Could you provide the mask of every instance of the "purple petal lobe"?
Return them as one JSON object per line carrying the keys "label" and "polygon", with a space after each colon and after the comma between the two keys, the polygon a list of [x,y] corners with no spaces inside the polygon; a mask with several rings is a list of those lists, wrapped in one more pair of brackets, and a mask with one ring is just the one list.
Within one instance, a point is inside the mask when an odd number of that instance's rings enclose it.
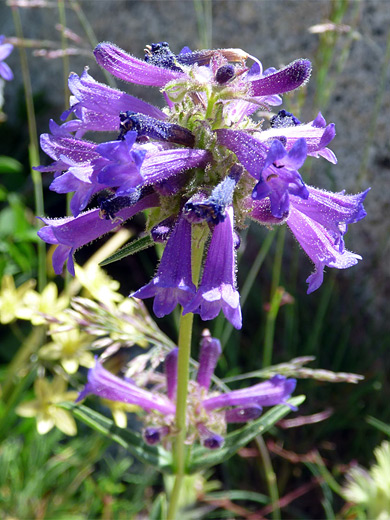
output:
{"label": "purple petal lobe", "polygon": [[282,376],[275,376],[268,381],[240,390],[236,390],[207,399],[203,401],[203,405],[206,410],[211,410],[219,408],[223,408],[229,406],[242,406],[246,407],[255,405],[260,406],[273,406],[279,404],[284,404],[294,390],[296,385],[296,379],[287,379]]}
{"label": "purple petal lobe", "polygon": [[294,90],[307,82],[311,73],[311,64],[309,60],[302,59],[298,59],[278,71],[256,80],[252,81],[253,95],[256,96],[263,96],[288,92]]}
{"label": "purple petal lobe", "polygon": [[97,360],[95,367],[90,369],[88,373],[88,381],[84,389],[77,398],[77,403],[88,395],[93,394],[106,399],[137,405],[146,410],[156,410],[165,415],[175,413],[175,407],[168,399],[161,395],[156,394],[140,388],[132,383],[121,379],[105,369]]}
{"label": "purple petal lobe", "polygon": [[174,401],[176,393],[177,381],[177,368],[178,348],[175,348],[166,356],[164,365],[166,381],[167,391],[168,398],[172,401]]}
{"label": "purple petal lobe", "polygon": [[212,375],[213,375],[218,359],[222,352],[221,345],[218,339],[212,337],[208,334],[203,336],[201,343],[201,349],[199,359],[199,366],[197,376],[197,381],[199,385],[207,390],[209,389]]}
{"label": "purple petal lobe", "polygon": [[162,317],[172,312],[178,303],[183,306],[190,301],[195,293],[196,288],[192,281],[191,266],[191,225],[182,216],[178,221],[168,241],[163,253],[157,273],[151,282],[134,293],[130,296],[142,299],[154,297],[153,310],[157,317]]}
{"label": "purple petal lobe", "polygon": [[101,43],[94,50],[95,57],[98,63],[109,72],[120,79],[133,83],[143,85],[163,87],[169,82],[175,79],[186,78],[186,75],[180,72],[162,68],[138,59],[130,55],[115,45],[108,43]]}

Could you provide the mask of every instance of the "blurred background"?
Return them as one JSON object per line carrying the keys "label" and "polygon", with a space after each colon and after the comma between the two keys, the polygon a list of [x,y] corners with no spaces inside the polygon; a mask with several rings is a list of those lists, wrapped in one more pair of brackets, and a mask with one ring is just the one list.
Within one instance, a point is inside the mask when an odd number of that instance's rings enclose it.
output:
{"label": "blurred background", "polygon": [[[389,205],[390,193],[390,71],[390,11],[386,0],[164,0],[0,1],[0,30],[16,47],[7,61],[16,78],[3,86],[3,112],[0,127],[0,155],[15,158],[0,169],[1,200],[0,225],[0,276],[13,275],[17,287],[37,275],[34,187],[29,162],[29,138],[23,77],[18,48],[26,53],[38,134],[47,132],[50,117],[59,123],[61,114],[70,102],[65,80],[70,70],[80,74],[85,66],[96,80],[106,81],[91,52],[97,42],[110,40],[137,57],[143,57],[145,44],[166,40],[177,54],[184,45],[192,49],[238,47],[259,58],[265,67],[281,67],[300,57],[311,59],[314,68],[309,84],[296,93],[284,96],[283,108],[293,111],[301,121],[311,121],[320,110],[328,122],[335,122],[337,135],[331,146],[338,159],[337,166],[320,159],[309,158],[302,173],[305,181],[319,188],[356,193],[372,187],[365,204],[368,217],[348,229],[346,248],[362,255],[363,261],[346,271],[327,270],[323,286],[308,297],[305,280],[312,270],[310,262],[287,231],[272,231],[252,225],[244,232],[239,257],[239,288],[250,287],[243,309],[244,325],[242,331],[232,331],[221,318],[209,324],[212,334],[221,338],[225,352],[216,372],[222,379],[264,368],[264,347],[268,348],[272,364],[285,362],[297,356],[316,356],[310,366],[338,372],[354,372],[365,376],[358,385],[307,380],[298,382],[298,392],[308,396],[298,413],[303,416],[321,415],[299,428],[287,423],[266,439],[282,497],[295,492],[282,518],[332,518],[343,514],[343,502],[332,487],[342,483],[346,469],[354,460],[367,467],[373,462],[373,450],[386,436],[386,425],[390,424],[390,336],[390,261]],[[68,485],[70,510],[53,507],[51,487],[34,492],[43,512],[38,518],[49,518],[48,514],[75,514],[70,518],[85,518],[81,503],[87,499],[95,517],[126,514],[119,508],[130,500],[126,472],[131,463],[121,471],[113,461],[125,456],[116,450],[105,455],[105,462],[88,454],[95,472],[89,489]],[[255,447],[217,469],[213,477],[222,482],[222,489],[237,488],[266,494],[266,485]],[[121,284],[120,293],[125,296],[151,279],[159,254],[150,250],[108,266],[106,271]],[[22,425],[14,419],[20,450],[13,456],[26,459],[19,476],[11,475],[23,491],[34,472],[34,462],[28,463],[19,439],[28,439],[29,450],[40,442],[28,420]],[[0,360],[5,370],[15,357],[20,342],[17,331],[5,323],[1,328]],[[52,174],[43,174],[44,214],[54,218],[66,214],[66,199],[48,190]],[[118,82],[117,87],[162,107],[163,99],[158,90]],[[48,464],[53,446],[68,445],[67,438],[53,429],[39,455],[42,464]],[[175,341],[177,318],[158,319],[158,325]],[[76,253],[76,261],[82,265],[99,248],[98,242]],[[286,293],[275,313],[269,313],[270,304],[278,287]],[[158,477],[149,475],[140,490],[159,489]],[[84,449],[80,436],[71,446],[79,463]],[[142,230],[142,219],[127,224],[133,234]],[[5,511],[18,517],[9,498],[3,496]],[[97,436],[95,442],[99,455],[105,453],[106,444]],[[30,324],[17,322],[13,326],[28,335]],[[64,279],[54,276],[49,267],[49,277],[62,289]],[[338,484],[320,472],[323,464]],[[42,151],[37,165],[50,162]],[[240,501],[253,512],[257,506]],[[215,518],[229,517],[220,511]],[[91,490],[100,490],[92,500]],[[42,505],[47,498],[52,509]],[[198,337],[203,324],[197,323]],[[31,392],[29,383],[22,392]],[[16,405],[23,396],[14,397]]]}

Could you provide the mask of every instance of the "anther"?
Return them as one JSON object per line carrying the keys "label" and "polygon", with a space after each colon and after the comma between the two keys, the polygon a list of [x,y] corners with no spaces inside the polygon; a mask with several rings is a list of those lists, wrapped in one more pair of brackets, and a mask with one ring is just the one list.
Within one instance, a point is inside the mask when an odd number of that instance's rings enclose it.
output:
{"label": "anther", "polygon": [[193,147],[195,142],[195,136],[187,129],[178,125],[160,121],[149,116],[131,111],[126,111],[119,114],[120,120],[120,131],[118,139],[124,139],[124,137],[128,131],[137,131],[138,138],[147,137],[157,140],[175,143],[189,147]]}
{"label": "anther", "polygon": [[222,85],[230,81],[235,75],[235,68],[232,64],[227,64],[222,66],[216,71],[215,78],[216,82]]}

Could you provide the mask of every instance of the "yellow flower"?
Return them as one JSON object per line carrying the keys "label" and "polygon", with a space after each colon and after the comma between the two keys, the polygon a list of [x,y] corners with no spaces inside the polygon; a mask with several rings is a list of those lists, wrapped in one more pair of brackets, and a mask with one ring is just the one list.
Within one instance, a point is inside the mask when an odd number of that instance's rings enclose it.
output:
{"label": "yellow flower", "polygon": [[65,371],[70,374],[74,374],[79,369],[79,364],[90,369],[94,364],[94,360],[93,356],[89,350],[90,348],[91,340],[89,336],[81,332],[75,327],[70,330],[51,334],[53,341],[44,346],[39,350],[38,354],[41,359],[53,361],[59,360]]}
{"label": "yellow flower", "polygon": [[35,285],[35,280],[30,279],[17,288],[15,287],[14,278],[10,275],[4,275],[2,281],[0,296],[0,323],[5,324],[9,323],[20,317],[20,314],[24,312],[25,308],[23,299],[27,291],[31,290]]}
{"label": "yellow flower", "polygon": [[58,296],[58,290],[56,285],[53,281],[46,285],[41,294],[33,290],[30,290],[26,292],[23,298],[24,306],[19,313],[18,317],[31,321],[33,325],[38,325],[46,323],[44,315],[54,316],[54,317],[58,318],[60,312],[64,310],[68,306],[69,302],[68,297],[64,295]]}
{"label": "yellow flower", "polygon": [[367,514],[367,518],[371,518],[381,520],[390,520],[390,443],[385,441],[373,451],[378,464],[372,466],[369,471],[359,466],[352,468],[347,474],[347,483],[343,489],[345,498],[352,503],[357,504],[363,507]]}
{"label": "yellow flower", "polygon": [[120,402],[116,401],[112,401],[104,399],[102,399],[103,404],[109,408],[112,414],[115,424],[120,428],[126,428],[127,424],[127,413],[136,413],[142,410],[139,406]]}
{"label": "yellow flower", "polygon": [[73,391],[66,392],[67,382],[59,376],[55,376],[51,382],[46,379],[40,378],[35,381],[34,388],[36,399],[20,404],[16,409],[16,413],[23,417],[36,417],[38,433],[44,435],[55,426],[67,435],[74,436],[77,432],[77,428],[73,417],[69,412],[58,407],[57,404],[64,401],[74,401],[77,396],[77,392]]}
{"label": "yellow flower", "polygon": [[83,287],[96,301],[108,304],[121,301],[124,297],[117,292],[120,286],[119,282],[116,281],[106,274],[104,270],[100,268],[97,264],[88,264],[87,267],[82,268],[76,264],[75,269],[76,277]]}

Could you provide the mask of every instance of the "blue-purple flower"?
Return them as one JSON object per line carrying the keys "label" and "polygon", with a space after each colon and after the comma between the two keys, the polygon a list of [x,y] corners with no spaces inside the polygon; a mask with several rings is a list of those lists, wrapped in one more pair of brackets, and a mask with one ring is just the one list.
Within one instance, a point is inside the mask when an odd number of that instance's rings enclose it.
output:
{"label": "blue-purple flower", "polygon": [[[55,162],[37,169],[45,172],[52,171],[55,177],[50,188],[59,193],[73,193],[71,208],[73,216],[57,221],[42,219],[47,226],[38,232],[42,240],[58,246],[53,258],[57,273],[68,260],[68,269],[73,272],[73,254],[78,247],[112,230],[121,222],[146,208],[153,207],[146,231],[156,241],[167,243],[156,275],[151,282],[131,295],[140,298],[154,298],[154,310],[157,316],[165,316],[179,304],[185,313],[198,313],[203,320],[214,319],[221,311],[237,329],[242,325],[239,293],[236,280],[235,251],[239,244],[237,230],[244,227],[247,216],[265,225],[286,223],[315,265],[315,271],[308,279],[310,293],[321,285],[324,267],[346,268],[355,264],[361,257],[345,249],[343,238],[348,225],[365,217],[363,202],[366,192],[356,195],[324,192],[306,184],[299,171],[309,156],[336,163],[336,157],[328,147],[335,136],[335,124],[328,124],[321,113],[308,123],[302,122],[293,114],[281,109],[269,118],[269,124],[260,124],[250,117],[259,109],[267,110],[282,103],[281,95],[306,85],[311,73],[311,63],[305,59],[298,59],[279,70],[272,68],[264,70],[259,60],[240,49],[227,49],[192,51],[186,46],[176,55],[165,41],[146,46],[144,59],[135,58],[111,43],[100,43],[94,51],[97,62],[107,71],[119,79],[135,84],[160,87],[167,105],[161,109],[121,91],[98,82],[86,70],[80,75],[70,74],[71,106],[62,116],[63,121],[71,114],[77,117],[58,126],[52,121],[49,134],[41,135],[41,147]],[[191,262],[194,235],[197,227],[206,244],[199,284],[192,279]],[[98,143],[83,138],[86,132],[113,132],[110,140]]]}
{"label": "blue-purple flower", "polygon": [[162,256],[156,276],[145,286],[136,291],[132,296],[142,299],[147,298],[154,297],[153,310],[157,317],[162,317],[172,312],[178,303],[184,307],[192,300],[196,292],[196,288],[192,281],[191,258],[191,225],[182,215],[171,232]]}
{"label": "blue-purple flower", "polygon": [[[193,441],[198,438],[202,445],[210,449],[216,449],[223,446],[227,423],[241,423],[256,419],[261,415],[263,407],[285,404],[296,387],[296,380],[277,375],[269,380],[243,389],[223,392],[216,388],[211,388],[212,377],[221,351],[220,342],[205,332],[202,339],[196,380],[190,381],[187,414],[187,439]],[[78,402],[91,394],[110,400],[136,405],[145,411],[143,436],[146,442],[152,445],[171,438],[175,433],[174,425],[176,405],[177,369],[178,349],[174,349],[165,357],[165,386],[160,380],[146,389],[139,386],[132,380],[122,379],[105,369],[99,361],[88,371],[88,382],[78,398]]]}
{"label": "blue-purple flower", "polygon": [[14,78],[11,68],[4,61],[11,53],[13,49],[13,45],[9,43],[2,43],[6,40],[4,35],[0,35],[0,76],[5,80],[10,81]]}

